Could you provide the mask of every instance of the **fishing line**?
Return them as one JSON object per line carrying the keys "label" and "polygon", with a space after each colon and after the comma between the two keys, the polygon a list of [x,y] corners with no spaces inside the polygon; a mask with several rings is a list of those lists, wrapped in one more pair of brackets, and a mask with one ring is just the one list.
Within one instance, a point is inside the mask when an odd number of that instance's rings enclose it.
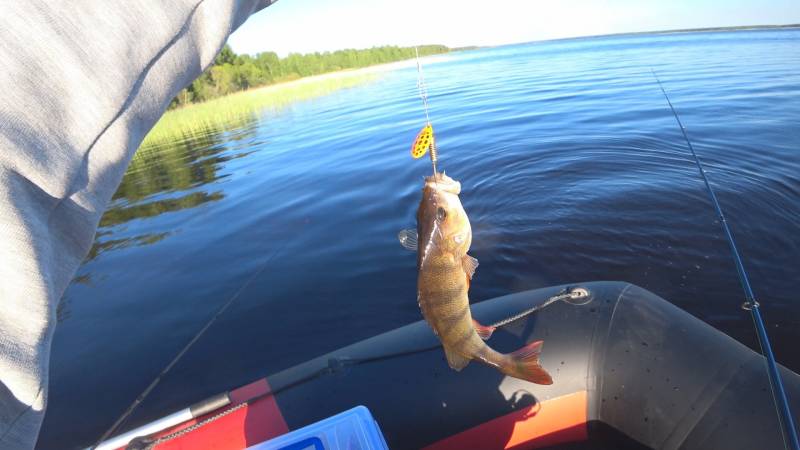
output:
{"label": "fishing line", "polygon": [[416,62],[418,74],[418,81],[417,85],[419,93],[419,95],[422,100],[427,124],[430,125],[429,111],[428,106],[428,95],[421,64],[419,57],[418,49],[415,45],[415,50]]}
{"label": "fishing line", "polygon": [[791,411],[782,381],[760,311],[760,305],[756,300],[732,234],[715,194],[710,184],[705,171],[689,139],[686,131],[660,80],[651,67],[651,72],[658,84],[681,130],[688,147],[700,173],[726,236],[736,266],[739,279],[745,295],[745,301],[742,307],[750,311],[757,333],[759,344],[765,357],[769,381],[779,420],[784,430],[783,436],[785,448],[789,448],[789,444],[793,450],[800,450],[800,444]]}
{"label": "fishing line", "polygon": [[[433,168],[434,181],[436,181],[437,170],[438,152],[436,146],[435,140],[429,115],[428,96],[427,89],[422,69],[422,65],[419,56],[418,46],[415,46],[416,63],[418,74],[418,80],[417,84],[419,95],[422,100],[426,121],[426,125],[420,133],[415,144],[419,141],[421,137],[429,136],[430,157]],[[416,158],[423,155],[416,156],[412,149],[412,154]]]}
{"label": "fishing line", "polygon": [[111,436],[130,416],[160,382],[164,377],[179,361],[188,351],[245,290],[266,268],[273,256],[269,256],[262,264],[240,287],[217,311],[206,323],[164,368],[138,397],[133,402],[113,424],[97,441],[90,449],[94,449]]}

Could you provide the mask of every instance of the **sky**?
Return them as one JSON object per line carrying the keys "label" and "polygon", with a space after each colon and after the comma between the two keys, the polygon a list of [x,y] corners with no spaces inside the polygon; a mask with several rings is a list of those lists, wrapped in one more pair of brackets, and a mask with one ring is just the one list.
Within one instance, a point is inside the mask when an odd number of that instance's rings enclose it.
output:
{"label": "sky", "polygon": [[264,51],[275,51],[282,57],[291,52],[303,53],[351,48],[366,48],[382,45],[444,44],[450,47],[499,45],[571,37],[619,33],[708,27],[800,23],[800,0],[678,0],[664,1],[642,0],[338,0],[281,0],[250,17],[228,40],[235,52],[254,54]]}

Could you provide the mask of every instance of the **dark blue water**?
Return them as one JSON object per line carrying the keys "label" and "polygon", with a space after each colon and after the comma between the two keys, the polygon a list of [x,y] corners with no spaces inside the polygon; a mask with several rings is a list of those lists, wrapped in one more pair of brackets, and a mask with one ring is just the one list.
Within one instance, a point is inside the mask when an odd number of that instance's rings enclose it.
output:
{"label": "dark blue water", "polygon": [[[800,30],[791,30],[643,35],[556,41],[454,53],[424,66],[442,168],[463,184],[462,201],[474,227],[473,253],[481,263],[471,288],[472,301],[543,286],[590,280],[623,280],[645,287],[752,347],[755,341],[726,242],[679,130],[649,69],[656,69],[679,112],[731,224],[765,316],[779,361],[800,372],[800,232]],[[73,448],[96,440],[205,323],[261,267],[262,271],[132,416],[129,427],[361,339],[421,319],[415,296],[415,256],[399,247],[397,230],[413,226],[423,176],[431,170],[425,160],[411,160],[408,149],[424,118],[416,89],[415,68],[389,71],[373,82],[262,114],[244,126],[140,151],[102,221],[95,247],[63,299],[53,350],[50,402],[40,448]]]}

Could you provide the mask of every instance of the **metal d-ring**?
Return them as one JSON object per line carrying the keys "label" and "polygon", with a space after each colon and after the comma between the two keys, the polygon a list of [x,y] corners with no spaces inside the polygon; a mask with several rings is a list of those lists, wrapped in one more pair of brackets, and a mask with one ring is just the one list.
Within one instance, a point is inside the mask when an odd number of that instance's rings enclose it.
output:
{"label": "metal d-ring", "polygon": [[593,298],[590,291],[583,287],[575,287],[573,288],[569,288],[566,293],[567,297],[563,300],[568,303],[576,306],[580,306],[585,305],[591,302]]}
{"label": "metal d-ring", "polygon": [[759,308],[761,304],[754,299],[750,301],[746,301],[741,305],[742,309],[749,311],[753,309],[754,308]]}

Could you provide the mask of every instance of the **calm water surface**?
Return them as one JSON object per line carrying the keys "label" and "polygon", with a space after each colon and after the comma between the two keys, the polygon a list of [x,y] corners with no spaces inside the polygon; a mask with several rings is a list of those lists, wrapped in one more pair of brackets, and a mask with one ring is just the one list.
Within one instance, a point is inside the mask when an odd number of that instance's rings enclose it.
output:
{"label": "calm water surface", "polygon": [[[644,286],[748,345],[756,343],[748,315],[739,308],[742,297],[727,245],[676,123],[649,71],[657,70],[692,138],[737,238],[781,362],[800,372],[800,225],[800,29],[611,37],[547,42],[454,53],[425,66],[442,168],[463,184],[462,200],[474,227],[473,254],[482,262],[470,291],[476,302],[514,291],[589,280],[622,280]],[[39,448],[74,448],[95,441],[199,329],[262,266],[263,270],[133,415],[127,426],[135,426],[208,396],[270,374],[342,346],[420,319],[415,297],[415,256],[399,247],[396,232],[412,226],[427,162],[412,160],[407,151],[423,120],[413,67],[387,72],[375,81],[276,111],[266,111],[245,126],[140,151],[102,220],[94,248],[62,300],[52,357],[50,403]]]}

